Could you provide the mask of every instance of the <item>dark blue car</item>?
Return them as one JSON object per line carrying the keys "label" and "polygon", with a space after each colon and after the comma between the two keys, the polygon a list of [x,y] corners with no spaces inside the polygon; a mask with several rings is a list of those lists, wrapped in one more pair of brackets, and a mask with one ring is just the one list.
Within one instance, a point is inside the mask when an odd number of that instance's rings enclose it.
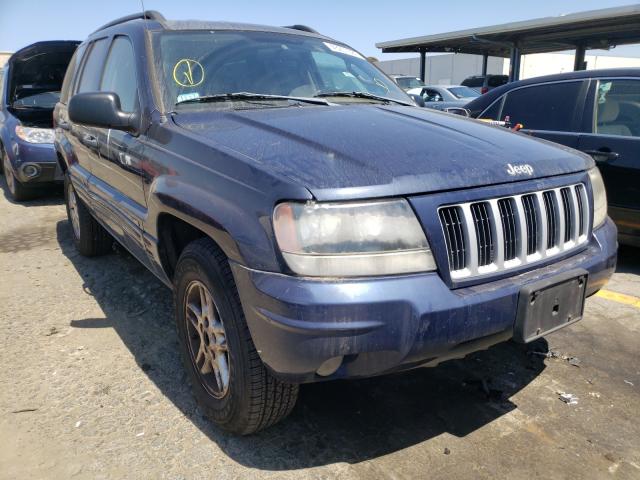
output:
{"label": "dark blue car", "polygon": [[44,186],[64,180],[59,168],[53,144],[54,135],[52,121],[53,110],[58,100],[62,83],[69,61],[79,42],[71,41],[46,41],[30,45],[13,54],[9,59],[5,68],[0,71],[0,164],[5,176],[9,194],[15,200],[24,200],[38,194]]}
{"label": "dark blue car", "polygon": [[176,322],[185,366],[201,408],[222,428],[245,435],[271,425],[292,411],[300,383],[372,376],[420,366],[431,366],[510,339],[526,343],[581,319],[585,299],[606,284],[616,265],[616,228],[607,216],[606,196],[601,178],[589,155],[465,118],[416,107],[407,94],[351,47],[301,26],[275,27],[194,21],[169,21],[153,11],[106,24],[79,46],[69,66],[55,114],[55,145],[65,177],[66,205],[76,247],[83,255],[107,254],[114,238],[173,290]]}

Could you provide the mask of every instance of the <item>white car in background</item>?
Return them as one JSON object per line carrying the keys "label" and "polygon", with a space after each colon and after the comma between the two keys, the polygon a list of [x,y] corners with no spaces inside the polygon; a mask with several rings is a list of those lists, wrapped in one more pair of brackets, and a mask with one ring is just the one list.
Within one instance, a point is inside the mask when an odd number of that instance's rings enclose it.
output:
{"label": "white car in background", "polygon": [[470,87],[459,85],[426,85],[426,86],[414,88],[407,90],[407,94],[417,95],[423,98],[425,103],[425,107],[440,110],[444,110],[453,107],[463,107],[468,103],[478,97],[480,93]]}

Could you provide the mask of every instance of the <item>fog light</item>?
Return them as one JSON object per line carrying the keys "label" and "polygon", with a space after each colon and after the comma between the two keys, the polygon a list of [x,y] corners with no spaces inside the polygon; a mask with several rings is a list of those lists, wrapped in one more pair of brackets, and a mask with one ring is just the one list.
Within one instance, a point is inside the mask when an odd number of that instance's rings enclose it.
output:
{"label": "fog light", "polygon": [[336,356],[338,357],[333,357],[321,364],[321,366],[317,369],[316,373],[321,376],[327,376],[331,375],[336,372],[341,365],[343,360],[343,356]]}
{"label": "fog light", "polygon": [[39,175],[40,171],[38,167],[34,165],[30,164],[29,164],[22,166],[22,171],[25,176],[29,178],[33,178]]}

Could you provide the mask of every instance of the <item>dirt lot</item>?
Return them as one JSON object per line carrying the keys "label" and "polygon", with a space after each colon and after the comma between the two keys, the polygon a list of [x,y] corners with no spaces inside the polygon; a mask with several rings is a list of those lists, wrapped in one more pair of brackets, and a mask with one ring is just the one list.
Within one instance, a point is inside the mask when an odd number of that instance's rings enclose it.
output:
{"label": "dirt lot", "polygon": [[[304,386],[294,414],[279,426],[248,438],[233,438],[220,432],[203,418],[192,398],[179,361],[169,291],[130,256],[120,251],[98,259],[83,259],[73,249],[61,195],[21,204],[13,204],[0,193],[0,478],[296,478],[381,478],[640,479],[640,302],[628,296],[640,295],[640,250],[621,250],[618,272],[606,290],[628,295],[621,297],[608,293],[589,299],[584,321],[527,347],[507,343],[440,367],[356,382],[338,382]],[[569,392],[579,398],[576,405],[563,404],[557,392]],[[559,356],[548,358],[535,353],[550,349]]]}

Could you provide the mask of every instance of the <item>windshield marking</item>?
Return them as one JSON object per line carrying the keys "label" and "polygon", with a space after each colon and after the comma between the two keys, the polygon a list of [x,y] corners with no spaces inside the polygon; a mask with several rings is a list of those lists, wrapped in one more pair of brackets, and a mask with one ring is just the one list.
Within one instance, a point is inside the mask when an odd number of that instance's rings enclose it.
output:
{"label": "windshield marking", "polygon": [[192,59],[185,58],[179,60],[175,65],[173,69],[173,78],[176,84],[183,87],[195,87],[199,85],[204,81],[205,75],[203,66],[197,61]]}

